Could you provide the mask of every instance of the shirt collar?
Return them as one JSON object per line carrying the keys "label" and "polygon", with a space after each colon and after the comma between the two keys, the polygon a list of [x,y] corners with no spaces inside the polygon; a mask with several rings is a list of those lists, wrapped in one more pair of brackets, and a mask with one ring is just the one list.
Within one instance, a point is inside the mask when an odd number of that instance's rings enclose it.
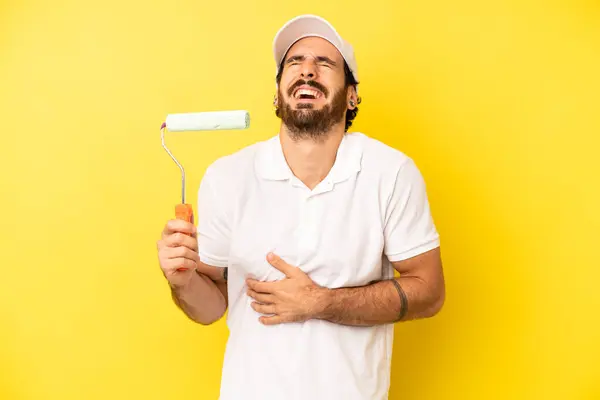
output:
{"label": "shirt collar", "polygon": [[[347,179],[357,172],[361,170],[363,135],[359,133],[346,133],[340,143],[334,164],[328,175],[325,179],[331,183],[338,183]],[[285,180],[293,178],[293,174],[286,161],[281,146],[280,137],[277,135],[263,143],[258,152],[256,160],[256,170],[259,177],[268,180]]]}

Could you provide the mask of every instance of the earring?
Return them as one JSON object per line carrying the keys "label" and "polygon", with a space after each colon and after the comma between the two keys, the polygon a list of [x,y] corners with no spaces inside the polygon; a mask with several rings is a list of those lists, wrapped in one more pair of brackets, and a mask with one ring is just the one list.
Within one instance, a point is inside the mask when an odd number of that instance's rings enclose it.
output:
{"label": "earring", "polygon": [[352,100],[350,100],[349,103],[351,107],[354,107],[355,106],[355,102]]}

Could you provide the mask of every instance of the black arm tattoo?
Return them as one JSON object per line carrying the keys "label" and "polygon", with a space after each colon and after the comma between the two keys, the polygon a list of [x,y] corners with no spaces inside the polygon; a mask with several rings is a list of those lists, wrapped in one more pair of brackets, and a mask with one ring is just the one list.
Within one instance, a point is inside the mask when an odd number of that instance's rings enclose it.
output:
{"label": "black arm tattoo", "polygon": [[401,301],[401,308],[400,313],[398,319],[398,321],[400,321],[405,317],[408,310],[408,300],[404,291],[396,279],[392,279],[392,283],[393,283],[400,297]]}

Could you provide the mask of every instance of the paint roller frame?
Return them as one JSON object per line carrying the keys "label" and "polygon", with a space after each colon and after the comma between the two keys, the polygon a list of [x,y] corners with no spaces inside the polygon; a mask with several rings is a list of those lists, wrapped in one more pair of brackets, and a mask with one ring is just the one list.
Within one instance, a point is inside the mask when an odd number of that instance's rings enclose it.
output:
{"label": "paint roller frame", "polygon": [[176,164],[180,169],[181,173],[181,183],[182,187],[181,196],[182,197],[181,204],[177,204],[175,208],[176,219],[184,220],[193,224],[194,222],[194,217],[192,205],[186,203],[185,180],[185,170],[181,163],[179,162],[167,147],[165,141],[165,129],[168,127],[165,121],[161,126],[161,142],[163,147]]}
{"label": "paint roller frame", "polygon": [[[181,172],[181,182],[182,186],[181,197],[181,203],[175,206],[175,211],[176,219],[184,220],[194,224],[194,214],[192,205],[186,203],[185,177],[185,169],[168,148],[165,142],[165,130],[177,132],[188,131],[236,130],[249,128],[250,120],[248,111],[244,110],[236,110],[234,111],[220,111],[189,113],[169,114],[161,126],[161,140],[162,146],[179,168]],[[184,271],[188,269],[179,267],[178,271]]]}

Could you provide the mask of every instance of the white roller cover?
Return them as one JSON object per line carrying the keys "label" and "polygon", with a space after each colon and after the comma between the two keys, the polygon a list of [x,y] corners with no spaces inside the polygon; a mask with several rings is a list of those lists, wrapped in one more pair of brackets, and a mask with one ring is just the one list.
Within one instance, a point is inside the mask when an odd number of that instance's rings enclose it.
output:
{"label": "white roller cover", "polygon": [[187,113],[169,114],[166,119],[166,126],[169,131],[194,131],[217,130],[230,130],[245,129],[249,127],[250,121],[249,112],[244,110],[236,110],[232,111],[217,111],[207,112]]}

